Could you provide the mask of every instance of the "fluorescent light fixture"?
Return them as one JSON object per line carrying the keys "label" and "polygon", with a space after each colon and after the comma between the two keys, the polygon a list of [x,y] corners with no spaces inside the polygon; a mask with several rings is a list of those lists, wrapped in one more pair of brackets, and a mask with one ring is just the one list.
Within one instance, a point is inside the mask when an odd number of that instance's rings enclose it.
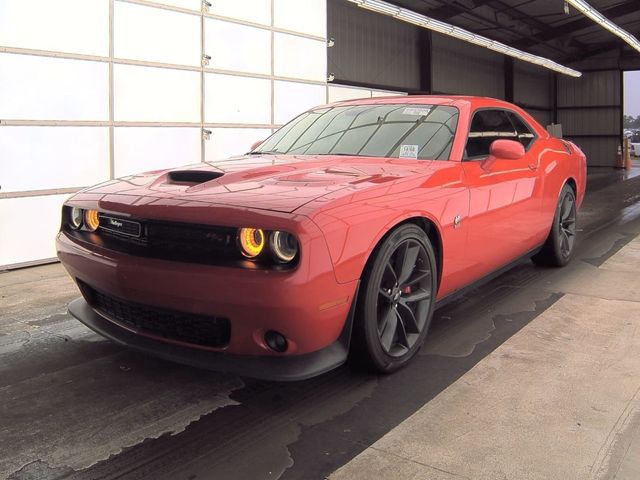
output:
{"label": "fluorescent light fixture", "polygon": [[583,14],[598,24],[623,40],[640,53],[640,42],[637,38],[608,19],[596,9],[583,0],[567,0],[567,2]]}
{"label": "fluorescent light fixture", "polygon": [[[421,27],[463,40],[514,58],[541,66],[572,77],[581,77],[582,73],[546,58],[531,54],[508,46],[502,43],[471,32],[455,26],[403,8],[381,0],[348,0],[360,7],[379,13],[384,14]],[[574,0],[578,3],[585,3],[578,0]],[[575,1],[568,0],[573,4]]]}

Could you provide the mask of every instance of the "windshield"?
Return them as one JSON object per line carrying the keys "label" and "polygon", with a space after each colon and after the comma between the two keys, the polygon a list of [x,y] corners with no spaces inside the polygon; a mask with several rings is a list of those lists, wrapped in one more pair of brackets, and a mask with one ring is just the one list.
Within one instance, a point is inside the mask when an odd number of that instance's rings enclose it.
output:
{"label": "windshield", "polygon": [[404,104],[390,104],[386,105],[358,105],[327,107],[306,112],[282,127],[251,153],[373,156],[377,157],[446,160],[449,158],[458,119],[458,109],[449,106]]}

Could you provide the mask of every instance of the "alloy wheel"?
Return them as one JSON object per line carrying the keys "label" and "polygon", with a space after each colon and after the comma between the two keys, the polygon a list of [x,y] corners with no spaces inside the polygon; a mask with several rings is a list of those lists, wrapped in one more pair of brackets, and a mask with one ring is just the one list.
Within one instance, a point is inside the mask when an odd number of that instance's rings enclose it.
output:
{"label": "alloy wheel", "polygon": [[566,194],[563,199],[560,209],[559,222],[559,235],[560,253],[565,258],[569,257],[572,253],[575,242],[576,234],[576,213],[575,198],[570,194]]}
{"label": "alloy wheel", "polygon": [[421,243],[413,239],[408,239],[398,245],[385,265],[378,290],[377,321],[378,338],[383,349],[390,356],[399,357],[405,354],[415,345],[427,323],[427,317],[433,297],[432,286],[432,267],[425,248]]}

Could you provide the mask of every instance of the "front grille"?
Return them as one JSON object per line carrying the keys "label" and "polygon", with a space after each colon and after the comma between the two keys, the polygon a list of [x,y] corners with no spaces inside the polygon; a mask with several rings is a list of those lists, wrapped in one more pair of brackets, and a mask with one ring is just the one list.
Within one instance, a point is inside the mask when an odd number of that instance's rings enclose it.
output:
{"label": "front grille", "polygon": [[214,316],[207,316],[170,310],[134,303],[105,294],[94,289],[83,282],[79,282],[80,288],[85,298],[94,309],[108,318],[124,326],[129,327],[142,334],[147,334],[167,339],[205,347],[220,348],[226,346],[230,339],[230,321],[226,318]]}
{"label": "front grille", "polygon": [[65,226],[65,232],[73,238],[111,250],[136,256],[181,262],[229,266],[237,266],[245,260],[236,244],[237,228],[220,226],[200,225],[150,220],[138,220],[100,214],[100,227],[95,233],[84,230],[73,230]]}
{"label": "front grille", "polygon": [[170,261],[253,269],[264,269],[286,271],[296,267],[297,260],[284,264],[275,263],[265,248],[265,253],[252,261],[248,261],[242,254],[237,242],[238,228],[233,227],[185,223],[160,220],[126,217],[99,212],[99,228],[93,233],[84,228],[75,231],[69,225],[70,206],[64,206],[62,230],[70,237],[79,242],[122,253],[129,255]]}

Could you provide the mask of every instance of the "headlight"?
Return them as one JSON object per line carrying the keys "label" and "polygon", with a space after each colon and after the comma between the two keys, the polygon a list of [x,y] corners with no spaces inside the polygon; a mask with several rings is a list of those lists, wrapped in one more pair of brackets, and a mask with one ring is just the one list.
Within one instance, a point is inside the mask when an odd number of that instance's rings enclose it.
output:
{"label": "headlight", "polygon": [[72,207],[70,211],[69,218],[69,223],[71,228],[75,230],[79,229],[82,225],[83,217],[84,213],[82,209],[77,207]]}
{"label": "headlight", "polygon": [[85,226],[89,231],[93,232],[97,230],[99,226],[99,218],[97,210],[87,210],[85,213]]}
{"label": "headlight", "polygon": [[265,243],[265,235],[263,229],[249,228],[241,228],[239,232],[239,241],[243,255],[249,258],[255,258],[263,251]]}
{"label": "headlight", "polygon": [[271,250],[276,260],[286,263],[291,262],[296,256],[298,252],[298,243],[295,237],[291,234],[280,231],[275,231],[271,233],[269,241]]}

